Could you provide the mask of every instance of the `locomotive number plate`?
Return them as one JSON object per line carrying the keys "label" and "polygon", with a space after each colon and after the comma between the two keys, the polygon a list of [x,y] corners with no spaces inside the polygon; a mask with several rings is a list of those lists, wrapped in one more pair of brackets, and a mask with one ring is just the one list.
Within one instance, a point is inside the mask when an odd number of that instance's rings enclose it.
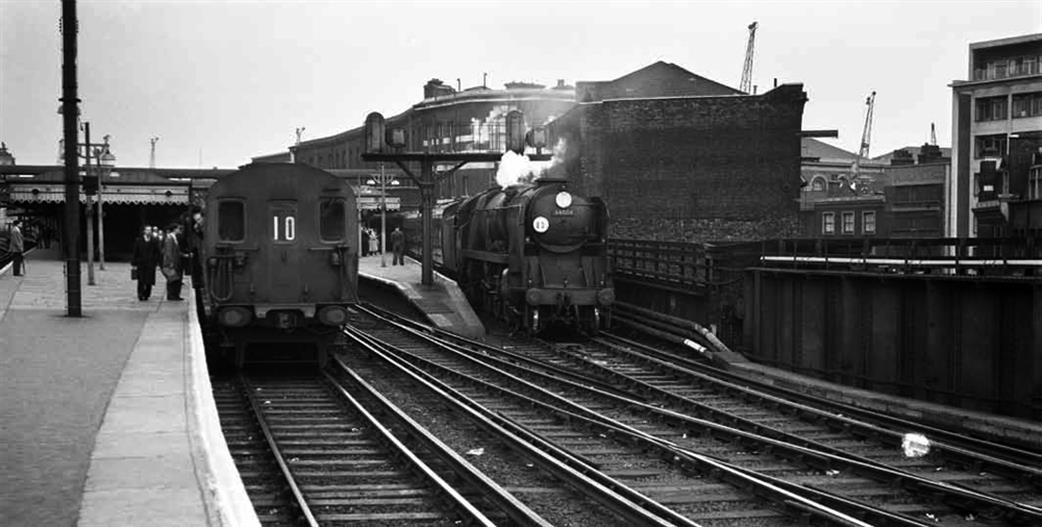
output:
{"label": "locomotive number plate", "polygon": [[553,213],[554,216],[574,216],[574,210],[570,209],[556,209]]}

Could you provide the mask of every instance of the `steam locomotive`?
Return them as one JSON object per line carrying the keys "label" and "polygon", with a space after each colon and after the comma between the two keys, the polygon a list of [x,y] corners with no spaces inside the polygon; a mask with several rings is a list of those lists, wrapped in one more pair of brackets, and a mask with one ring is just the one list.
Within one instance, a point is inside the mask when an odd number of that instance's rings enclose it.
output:
{"label": "steam locomotive", "polygon": [[450,203],[443,208],[434,232],[442,270],[455,278],[472,303],[532,333],[536,333],[554,324],[563,324],[591,334],[609,326],[614,290],[606,249],[608,214],[606,206],[600,198],[586,198],[569,192],[567,180],[544,177],[533,183],[490,189],[475,196]]}
{"label": "steam locomotive", "polygon": [[357,303],[358,237],[356,198],[347,182],[324,171],[303,164],[250,164],[222,178],[209,189],[205,202],[207,217],[200,255],[204,270],[204,293],[201,298],[206,326],[220,334],[220,343],[225,350],[234,349],[236,364],[244,363],[247,345],[256,342],[302,342],[317,345],[320,360],[339,333],[336,329],[347,320],[348,306]]}

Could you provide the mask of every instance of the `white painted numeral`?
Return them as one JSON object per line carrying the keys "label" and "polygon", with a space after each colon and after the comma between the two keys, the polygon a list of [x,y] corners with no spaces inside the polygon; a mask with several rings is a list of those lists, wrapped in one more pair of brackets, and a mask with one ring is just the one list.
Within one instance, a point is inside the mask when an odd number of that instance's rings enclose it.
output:
{"label": "white painted numeral", "polygon": [[295,218],[292,216],[285,216],[281,230],[280,225],[279,216],[275,215],[273,218],[273,237],[274,241],[293,241],[295,238]]}

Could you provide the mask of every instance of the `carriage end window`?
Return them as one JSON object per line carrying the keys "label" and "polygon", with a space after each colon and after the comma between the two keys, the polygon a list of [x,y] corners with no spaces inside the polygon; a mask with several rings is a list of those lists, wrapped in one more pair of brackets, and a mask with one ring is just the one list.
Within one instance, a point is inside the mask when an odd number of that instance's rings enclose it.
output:
{"label": "carriage end window", "polygon": [[245,218],[244,203],[240,201],[233,201],[229,200],[220,202],[218,208],[218,236],[221,241],[232,242],[240,242],[245,240]]}
{"label": "carriage end window", "polygon": [[319,204],[319,212],[320,236],[323,241],[339,241],[343,239],[346,231],[346,225],[345,202],[343,198],[322,198]]}

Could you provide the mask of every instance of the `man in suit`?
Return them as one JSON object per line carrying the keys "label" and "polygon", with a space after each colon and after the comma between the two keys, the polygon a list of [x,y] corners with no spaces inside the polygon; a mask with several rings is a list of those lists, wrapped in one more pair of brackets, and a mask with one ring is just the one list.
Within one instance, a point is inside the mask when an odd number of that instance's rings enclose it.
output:
{"label": "man in suit", "polygon": [[132,265],[137,274],[137,291],[139,300],[144,301],[149,299],[156,277],[157,253],[152,237],[151,227],[145,226],[141,235],[135,239],[133,246]]}
{"label": "man in suit", "polygon": [[167,300],[174,301],[179,301],[183,299],[180,297],[182,284],[181,249],[178,239],[182,231],[182,226],[178,223],[174,223],[169,226],[167,230],[166,238],[163,242],[162,251],[162,272],[167,281]]}
{"label": "man in suit", "polygon": [[391,235],[391,243],[393,251],[393,261],[392,265],[404,265],[404,261],[405,241],[404,234],[399,227],[397,226]]}
{"label": "man in suit", "polygon": [[17,221],[12,224],[9,243],[9,249],[12,255],[13,269],[13,276],[19,276],[22,274],[24,246],[24,239],[19,226],[19,222]]}

